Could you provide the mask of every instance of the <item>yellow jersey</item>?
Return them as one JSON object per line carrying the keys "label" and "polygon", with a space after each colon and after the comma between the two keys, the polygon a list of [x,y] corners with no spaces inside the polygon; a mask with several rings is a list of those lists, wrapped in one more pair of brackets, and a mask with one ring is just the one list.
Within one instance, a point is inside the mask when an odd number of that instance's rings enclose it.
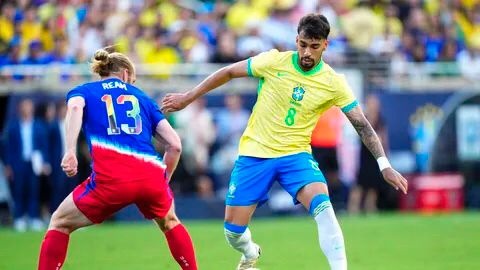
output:
{"label": "yellow jersey", "polygon": [[358,104],[344,76],[335,72],[330,66],[322,61],[309,71],[303,71],[298,64],[298,52],[294,51],[280,52],[276,50],[271,50],[248,59],[248,75],[259,79],[258,96],[247,126],[240,140],[239,147],[239,155],[266,158],[274,158],[302,152],[311,152],[310,140],[312,132],[321,114],[332,106],[339,106],[343,112],[348,112]]}

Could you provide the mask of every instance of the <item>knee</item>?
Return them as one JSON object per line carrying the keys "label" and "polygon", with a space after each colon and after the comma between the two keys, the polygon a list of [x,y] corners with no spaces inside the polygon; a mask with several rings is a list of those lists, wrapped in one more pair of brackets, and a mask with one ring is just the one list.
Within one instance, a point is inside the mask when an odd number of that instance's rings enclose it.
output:
{"label": "knee", "polygon": [[65,215],[62,215],[57,209],[52,215],[48,229],[49,230],[54,230],[62,232],[66,234],[69,234],[75,230],[73,226],[72,227],[68,219]]}
{"label": "knee", "polygon": [[164,232],[166,232],[172,229],[181,223],[177,216],[176,217],[175,213],[169,213],[166,217],[161,220],[158,223],[159,228]]}

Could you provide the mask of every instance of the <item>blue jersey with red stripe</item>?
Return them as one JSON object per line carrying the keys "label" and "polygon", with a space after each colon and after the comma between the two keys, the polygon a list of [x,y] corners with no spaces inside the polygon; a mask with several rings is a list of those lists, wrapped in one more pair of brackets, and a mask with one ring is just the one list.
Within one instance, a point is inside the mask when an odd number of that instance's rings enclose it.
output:
{"label": "blue jersey with red stripe", "polygon": [[152,137],[159,122],[165,118],[154,101],[139,89],[116,78],[110,78],[104,80],[83,84],[69,91],[66,98],[67,102],[71,97],[82,96],[85,101],[82,128],[87,140],[92,158],[92,169],[97,178],[106,179],[112,178],[129,181],[140,178],[148,174],[155,167],[165,167],[152,142]]}

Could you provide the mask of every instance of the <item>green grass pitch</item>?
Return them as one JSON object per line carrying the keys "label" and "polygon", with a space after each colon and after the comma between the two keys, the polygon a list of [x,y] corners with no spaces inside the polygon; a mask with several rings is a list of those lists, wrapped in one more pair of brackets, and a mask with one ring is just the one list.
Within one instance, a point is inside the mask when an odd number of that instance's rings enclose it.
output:
{"label": "green grass pitch", "polygon": [[[378,269],[403,270],[467,270],[480,269],[480,212],[463,214],[425,216],[409,214],[385,214],[368,217],[341,216],[339,219],[345,235],[350,270],[374,270]],[[163,234],[150,222],[133,224],[109,223],[77,231],[71,237],[69,253],[63,270],[72,270],[139,269],[143,270],[156,269],[180,269],[170,256]],[[305,217],[295,218],[271,218],[254,220],[250,226],[255,240],[262,246],[263,254],[258,266],[263,270],[329,269],[326,261],[318,246],[316,228],[312,219]],[[186,221],[195,243],[200,269],[209,270],[234,270],[240,255],[226,245],[223,234],[223,223],[220,219],[210,221]],[[43,234],[30,232],[22,234],[15,233],[10,229],[2,228],[0,232],[0,270],[13,270],[36,269],[38,250]]]}

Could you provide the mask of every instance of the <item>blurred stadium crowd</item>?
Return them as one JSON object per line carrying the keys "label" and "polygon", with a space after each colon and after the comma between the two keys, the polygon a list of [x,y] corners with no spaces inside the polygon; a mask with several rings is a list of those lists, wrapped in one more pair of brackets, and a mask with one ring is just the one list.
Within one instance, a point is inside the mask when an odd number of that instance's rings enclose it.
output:
{"label": "blurred stadium crowd", "polygon": [[327,57],[330,63],[346,61],[345,52],[349,50],[358,50],[370,53],[375,56],[383,56],[396,59],[396,64],[403,61],[430,62],[458,61],[470,67],[473,62],[480,64],[480,2],[475,0],[400,0],[396,1],[372,0],[244,0],[237,1],[221,0],[122,0],[118,1],[106,0],[25,0],[7,1],[1,3],[0,30],[0,65],[67,63],[84,63],[96,49],[107,45],[116,44],[118,51],[126,53],[137,63],[227,63],[242,59],[272,48],[295,49],[296,24],[301,16],[310,12],[319,12],[325,15],[331,23],[332,29]]}
{"label": "blurred stadium crowd", "polygon": [[[5,66],[65,64],[85,63],[98,48],[115,44],[116,50],[125,53],[137,64],[222,63],[231,63],[273,48],[281,50],[295,50],[296,24],[305,13],[316,12],[324,14],[331,24],[330,44],[324,59],[329,63],[341,66],[350,62],[352,53],[386,61],[391,72],[402,75],[408,67],[405,63],[455,63],[463,77],[472,79],[479,75],[480,67],[480,1],[475,0],[281,0],[64,0],[8,0],[0,2],[0,72]],[[0,167],[0,178],[7,179],[15,173],[12,164],[23,164],[15,170],[26,174],[24,185],[29,186],[21,206],[22,211],[13,215],[16,222],[24,215],[30,216],[32,229],[42,229],[41,217],[48,216],[79,181],[84,180],[89,174],[88,147],[83,143],[79,149],[80,175],[73,180],[66,180],[59,167],[63,149],[63,133],[64,104],[62,98],[57,99],[32,97],[8,103],[15,104],[19,120],[6,118],[2,134],[2,158],[6,166],[3,174]],[[255,95],[224,95],[215,108],[207,107],[206,100],[199,100],[183,111],[170,116],[170,121],[182,137],[183,151],[181,162],[172,182],[172,187],[177,194],[192,195],[204,198],[223,198],[236,156],[238,141],[246,125]],[[320,120],[312,138],[313,152],[329,182],[332,200],[338,208],[359,211],[359,189],[352,189],[350,196],[357,205],[347,205],[349,189],[343,181],[346,177],[342,171],[352,174],[360,166],[366,170],[377,171],[376,163],[365,159],[365,149],[361,150],[359,164],[352,164],[351,154],[341,155],[350,159],[337,162],[337,151],[351,153],[351,149],[338,149],[342,126],[342,115],[333,110]],[[377,199],[383,200],[383,207],[395,207],[396,198],[386,184],[371,175],[367,175],[371,180],[362,187],[373,191],[365,200],[367,211],[376,211]],[[386,139],[387,127],[380,115],[378,101],[373,97],[366,104],[366,114],[381,137]],[[23,122],[35,123],[27,134],[35,139],[35,144],[20,148],[21,142],[30,140],[19,135],[24,127]],[[27,76],[3,73],[0,80],[16,83],[26,81]],[[14,193],[6,194],[7,186],[0,180],[0,213],[3,199]],[[15,229],[25,230],[26,223],[15,223]],[[388,150],[388,142],[384,141],[384,146]],[[155,79],[166,78],[158,75]]]}

